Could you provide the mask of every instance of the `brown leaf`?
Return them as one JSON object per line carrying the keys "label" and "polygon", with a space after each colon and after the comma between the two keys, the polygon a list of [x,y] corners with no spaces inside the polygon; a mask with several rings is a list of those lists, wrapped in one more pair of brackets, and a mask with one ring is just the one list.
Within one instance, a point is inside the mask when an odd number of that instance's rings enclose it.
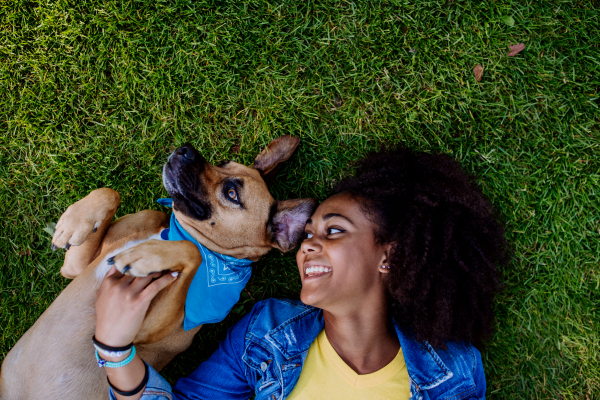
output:
{"label": "brown leaf", "polygon": [[25,250],[24,250],[20,252],[19,251],[19,256],[25,256],[23,255],[31,256],[31,250],[29,249]]}
{"label": "brown leaf", "polygon": [[240,147],[241,149],[240,145],[236,144],[231,147],[231,151],[236,154],[239,153]]}
{"label": "brown leaf", "polygon": [[525,47],[524,43],[519,43],[521,44],[510,45],[510,50],[507,55],[508,57],[512,57],[516,55],[522,51]]}
{"label": "brown leaf", "polygon": [[473,69],[474,74],[477,82],[480,82],[483,76],[484,70],[484,68],[479,64],[477,64]]}
{"label": "brown leaf", "polygon": [[343,101],[340,95],[339,94],[335,94],[334,99],[334,106],[336,109],[341,107],[343,105]]}

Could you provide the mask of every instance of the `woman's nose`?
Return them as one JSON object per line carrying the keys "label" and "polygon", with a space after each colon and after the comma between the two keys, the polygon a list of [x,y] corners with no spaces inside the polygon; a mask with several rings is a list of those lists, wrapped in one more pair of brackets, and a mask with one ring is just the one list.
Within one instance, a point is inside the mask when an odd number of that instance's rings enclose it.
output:
{"label": "woman's nose", "polygon": [[316,238],[312,237],[313,238],[308,238],[303,241],[301,245],[301,249],[303,253],[319,252],[322,248],[320,243]]}

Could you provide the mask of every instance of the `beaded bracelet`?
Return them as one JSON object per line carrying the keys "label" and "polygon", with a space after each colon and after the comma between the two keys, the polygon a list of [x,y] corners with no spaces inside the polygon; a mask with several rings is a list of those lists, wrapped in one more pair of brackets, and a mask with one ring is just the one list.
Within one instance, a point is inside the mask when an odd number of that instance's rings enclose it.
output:
{"label": "beaded bracelet", "polygon": [[130,355],[125,359],[119,362],[110,362],[99,357],[98,350],[95,350],[95,354],[98,365],[100,367],[117,368],[125,366],[133,360],[136,353],[135,347],[133,347],[132,346]]}
{"label": "beaded bracelet", "polygon": [[128,354],[132,351],[132,347],[124,351],[108,351],[95,344],[94,343],[94,347],[98,352],[99,354],[110,357],[120,357]]}

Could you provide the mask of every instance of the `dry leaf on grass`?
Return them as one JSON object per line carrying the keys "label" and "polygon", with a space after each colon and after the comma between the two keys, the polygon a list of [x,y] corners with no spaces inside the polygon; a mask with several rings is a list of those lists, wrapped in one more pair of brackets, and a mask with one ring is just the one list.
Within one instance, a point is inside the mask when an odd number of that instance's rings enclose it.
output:
{"label": "dry leaf on grass", "polygon": [[334,106],[336,109],[341,107],[343,105],[343,101],[340,95],[339,94],[335,94],[334,99]]}
{"label": "dry leaf on grass", "polygon": [[503,16],[505,17],[501,17],[501,19],[504,23],[510,27],[512,27],[515,25],[515,21],[512,16]]}
{"label": "dry leaf on grass", "polygon": [[231,147],[231,151],[236,154],[239,153],[241,147],[239,146],[241,145],[236,144]]}
{"label": "dry leaf on grass", "polygon": [[[47,232],[50,236],[53,236],[55,231],[56,223],[52,222],[49,222],[43,230],[43,231]],[[172,152],[174,150],[173,148]]]}
{"label": "dry leaf on grass", "polygon": [[508,57],[512,57],[516,55],[522,51],[525,47],[524,43],[519,43],[521,44],[510,45],[510,50],[507,55]]}
{"label": "dry leaf on grass", "polygon": [[483,76],[484,68],[479,64],[477,64],[473,69],[474,74],[477,82],[480,82]]}

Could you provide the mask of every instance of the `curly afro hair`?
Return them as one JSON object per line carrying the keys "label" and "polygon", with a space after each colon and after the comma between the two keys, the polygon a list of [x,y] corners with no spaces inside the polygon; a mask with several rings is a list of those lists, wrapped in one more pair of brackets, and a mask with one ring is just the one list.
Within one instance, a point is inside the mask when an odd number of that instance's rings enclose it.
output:
{"label": "curly afro hair", "polygon": [[358,163],[356,175],[341,181],[334,189],[334,194],[347,191],[358,201],[375,226],[375,238],[380,243],[393,243],[390,262],[391,267],[387,282],[392,316],[402,329],[419,341],[428,341],[433,347],[446,348],[445,342],[470,342],[479,347],[491,335],[494,321],[492,303],[500,283],[500,274],[497,268],[509,262],[508,249],[503,227],[498,221],[492,206],[472,177],[462,169],[459,163],[444,154],[417,153],[406,149],[373,152]]}

